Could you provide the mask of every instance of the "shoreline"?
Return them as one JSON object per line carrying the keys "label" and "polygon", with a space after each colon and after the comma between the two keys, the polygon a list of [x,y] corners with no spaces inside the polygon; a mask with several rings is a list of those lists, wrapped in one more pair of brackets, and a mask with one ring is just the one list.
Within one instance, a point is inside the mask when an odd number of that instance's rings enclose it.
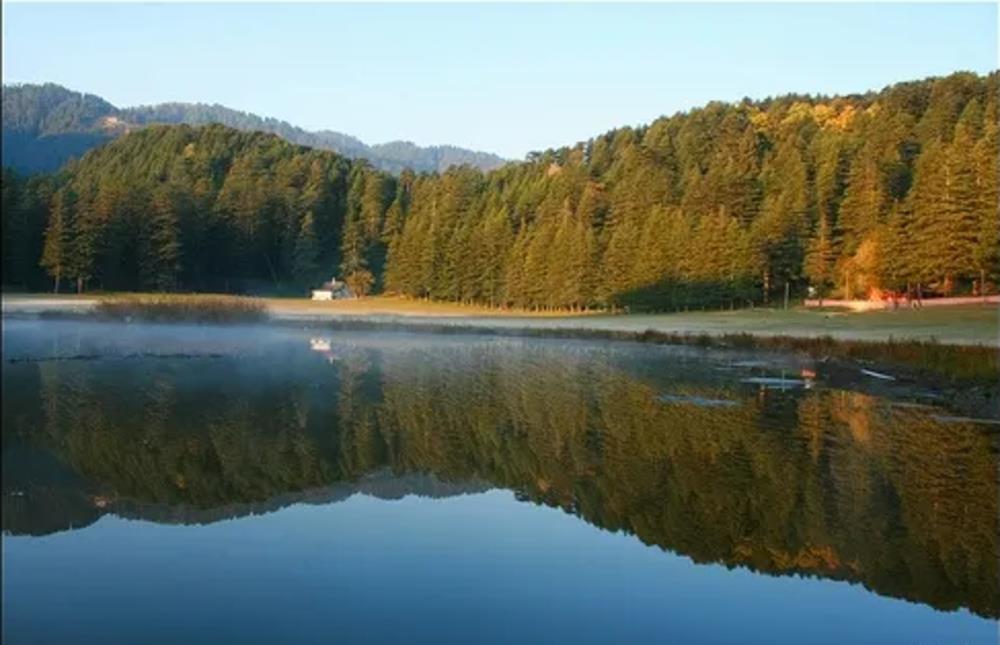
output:
{"label": "shoreline", "polygon": [[638,331],[624,329],[557,326],[536,326],[464,324],[454,319],[424,320],[408,317],[350,316],[310,318],[270,317],[256,322],[200,323],[182,320],[166,321],[130,321],[100,316],[84,309],[55,308],[41,313],[14,312],[4,309],[5,320],[72,321],[105,324],[176,326],[291,328],[318,333],[424,334],[438,336],[470,336],[532,340],[634,343],[728,352],[797,356],[813,378],[835,387],[872,392],[941,404],[961,416],[978,419],[989,426],[1000,425],[1000,348],[978,344],[944,344],[933,340],[892,338],[880,340],[834,338],[828,335],[796,336],[778,334],[666,332],[649,329]]}
{"label": "shoreline", "polygon": [[[588,313],[499,311],[470,306],[382,297],[361,300],[324,302],[279,298],[259,299],[266,307],[270,322],[321,325],[367,325],[404,326],[418,332],[420,328],[449,326],[476,331],[583,334],[650,333],[722,337],[737,334],[766,338],[786,337],[808,339],[830,338],[840,341],[874,342],[933,341],[944,345],[1000,347],[1000,310],[993,304],[930,308],[923,310],[853,312],[795,308],[787,310],[758,308],[746,310],[663,313]],[[91,315],[101,296],[5,294],[2,298],[2,317],[70,317]]]}

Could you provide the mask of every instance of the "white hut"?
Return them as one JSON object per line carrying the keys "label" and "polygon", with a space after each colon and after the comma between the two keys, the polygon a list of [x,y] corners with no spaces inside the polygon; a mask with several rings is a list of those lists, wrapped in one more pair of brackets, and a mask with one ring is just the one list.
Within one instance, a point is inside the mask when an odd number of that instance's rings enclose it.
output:
{"label": "white hut", "polygon": [[323,301],[328,300],[348,298],[352,297],[350,290],[344,282],[340,282],[333,276],[329,282],[324,283],[317,288],[312,290],[312,300],[319,300]]}

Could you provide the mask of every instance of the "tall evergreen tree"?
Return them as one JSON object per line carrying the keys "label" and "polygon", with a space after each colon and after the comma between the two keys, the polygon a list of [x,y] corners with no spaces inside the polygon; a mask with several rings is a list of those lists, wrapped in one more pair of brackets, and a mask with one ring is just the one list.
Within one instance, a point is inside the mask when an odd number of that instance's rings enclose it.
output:
{"label": "tall evergreen tree", "polygon": [[307,286],[317,279],[319,270],[320,251],[318,238],[316,234],[314,217],[312,211],[306,213],[302,220],[299,232],[295,243],[293,273],[297,284]]}
{"label": "tall evergreen tree", "polygon": [[58,294],[61,281],[72,274],[74,269],[72,254],[73,241],[75,233],[75,221],[76,195],[72,190],[64,187],[57,191],[54,196],[48,225],[45,232],[45,240],[41,258],[41,266],[45,268],[53,280],[53,291]]}
{"label": "tall evergreen tree", "polygon": [[179,199],[171,185],[163,184],[152,195],[148,233],[149,237],[145,255],[142,261],[146,284],[160,291],[169,291],[176,288],[181,262],[181,247],[178,203]]}

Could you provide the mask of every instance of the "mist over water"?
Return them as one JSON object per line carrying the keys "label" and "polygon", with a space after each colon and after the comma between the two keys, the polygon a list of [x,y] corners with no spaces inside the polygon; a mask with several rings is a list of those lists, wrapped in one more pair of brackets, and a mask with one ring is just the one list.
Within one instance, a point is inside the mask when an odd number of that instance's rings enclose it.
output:
{"label": "mist over water", "polygon": [[150,642],[191,639],[313,641],[322,633],[331,640],[472,642],[746,641],[747,633],[767,642],[994,642],[1000,613],[997,434],[988,427],[942,420],[942,409],[900,397],[834,388],[803,375],[801,359],[636,344],[408,334],[372,334],[266,327],[184,327],[9,320],[4,326],[3,419],[4,635],[18,641]]}

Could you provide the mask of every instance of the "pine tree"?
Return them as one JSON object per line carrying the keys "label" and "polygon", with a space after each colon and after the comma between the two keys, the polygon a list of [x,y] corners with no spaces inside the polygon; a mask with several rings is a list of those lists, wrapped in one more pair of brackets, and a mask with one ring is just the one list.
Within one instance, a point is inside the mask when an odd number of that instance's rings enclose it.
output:
{"label": "pine tree", "polygon": [[698,258],[689,258],[692,245],[692,233],[689,222],[680,210],[658,207],[651,212],[644,223],[636,252],[636,265],[634,270],[637,283],[644,292],[640,306],[652,309],[678,309],[680,295],[677,290],[677,285],[690,277],[690,260],[705,259],[705,254],[698,253]]}
{"label": "pine tree", "polygon": [[415,285],[414,294],[424,297],[438,297],[439,287],[438,271],[441,263],[440,259],[442,254],[439,244],[439,227],[436,221],[436,209],[432,206],[430,216],[415,229],[417,234],[413,240],[413,273],[411,279]]}
{"label": "pine tree", "polygon": [[793,142],[789,141],[778,146],[777,151],[766,163],[761,178],[765,195],[759,218],[752,224],[765,265],[762,280],[764,287],[763,297],[767,302],[771,288],[777,280],[783,288],[798,279],[803,257],[803,242],[808,230],[808,205],[807,170],[799,152]]}
{"label": "pine tree", "polygon": [[835,282],[836,275],[835,268],[836,262],[839,255],[839,240],[832,219],[828,213],[822,213],[814,233],[809,242],[805,258],[804,273],[821,298],[826,295]]}
{"label": "pine tree", "polygon": [[551,239],[551,245],[548,250],[546,271],[547,277],[545,304],[551,307],[568,307],[575,303],[577,290],[576,279],[571,264],[573,262],[574,246],[577,242],[575,234],[575,224],[573,218],[573,211],[567,198],[553,226],[554,230]]}
{"label": "pine tree", "polygon": [[719,126],[718,144],[701,181],[696,184],[697,193],[694,199],[683,200],[685,211],[700,214],[715,213],[720,207],[726,216],[735,217],[746,226],[756,218],[760,204],[761,190],[759,179],[760,167],[760,143],[758,136],[744,111],[734,108],[723,119]]}
{"label": "pine tree", "polygon": [[912,200],[913,220],[912,228],[915,255],[920,258],[919,266],[914,262],[915,279],[920,282],[935,283],[943,290],[950,290],[954,279],[961,276],[970,277],[979,271],[975,265],[976,249],[981,238],[981,218],[975,207],[975,169],[967,149],[968,143],[963,133],[954,146],[935,141],[925,146],[917,166]]}
{"label": "pine tree", "polygon": [[535,223],[531,230],[530,241],[527,246],[524,262],[524,281],[522,292],[526,306],[536,309],[551,306],[553,289],[552,276],[550,272],[551,261],[556,259],[551,253],[555,237],[556,222],[553,217],[547,217]]}
{"label": "pine tree", "polygon": [[998,192],[998,179],[1000,175],[998,129],[996,100],[987,111],[982,136],[973,150],[977,199],[975,205],[978,217],[977,238],[974,249],[974,265],[977,269],[980,295],[986,293],[987,283],[991,280],[996,284],[1000,279],[1000,192]]}
{"label": "pine tree", "polygon": [[148,238],[148,245],[145,256],[142,260],[145,276],[145,283],[160,291],[175,290],[180,269],[181,247],[179,226],[178,199],[173,188],[167,184],[163,184],[154,191],[151,202]]}
{"label": "pine tree", "polygon": [[73,269],[72,273],[76,280],[76,293],[82,293],[85,285],[95,274],[97,261],[100,253],[104,226],[102,218],[93,201],[82,196],[77,201],[76,229],[72,244]]}
{"label": "pine tree", "polygon": [[568,268],[567,289],[562,305],[578,309],[589,307],[593,301],[597,270],[596,239],[593,229],[581,220],[574,219],[570,244],[570,254],[566,261]]}
{"label": "pine tree", "polygon": [[636,251],[640,243],[640,230],[630,218],[614,226],[601,261],[602,274],[598,299],[606,305],[619,305],[625,302],[630,291],[639,285],[636,276],[635,268],[637,255]]}
{"label": "pine tree", "polygon": [[912,215],[904,204],[896,203],[891,209],[885,223],[877,233],[881,252],[877,264],[877,274],[880,285],[895,291],[902,290],[919,271],[919,257],[915,257],[912,246],[908,241],[913,237],[910,228]]}
{"label": "pine tree", "polygon": [[341,236],[341,262],[340,269],[346,283],[356,295],[365,295],[375,281],[368,268],[368,257],[369,241],[367,233],[368,229],[365,219],[365,213],[362,202],[364,194],[365,176],[363,170],[357,170],[348,193],[347,211]]}
{"label": "pine tree", "polygon": [[884,195],[878,164],[874,151],[866,147],[852,160],[843,199],[839,208],[838,226],[843,236],[842,252],[848,256],[854,254],[867,235],[878,226],[882,218]]}
{"label": "pine tree", "polygon": [[317,279],[319,271],[319,262],[320,252],[318,239],[315,230],[314,214],[310,211],[305,214],[302,220],[298,234],[295,242],[293,264],[293,275],[297,284],[303,286],[307,286]]}
{"label": "pine tree", "polygon": [[508,214],[505,209],[501,208],[496,210],[482,221],[481,230],[482,247],[480,279],[483,297],[490,306],[495,306],[502,303],[504,294],[504,278],[507,260],[514,242],[514,236]]}
{"label": "pine tree", "polygon": [[71,190],[65,187],[58,190],[54,195],[48,224],[45,233],[45,239],[41,261],[41,265],[53,279],[53,291],[58,294],[61,280],[72,274],[73,266],[71,257],[73,240],[75,233],[75,220],[76,194]]}
{"label": "pine tree", "polygon": [[473,278],[474,267],[471,251],[472,229],[468,222],[460,224],[453,230],[444,250],[443,261],[440,271],[440,290],[437,296],[449,300],[463,302],[470,300],[474,291]]}
{"label": "pine tree", "polygon": [[504,299],[507,304],[519,307],[525,307],[530,304],[526,294],[528,281],[532,278],[526,273],[526,262],[528,250],[531,239],[528,228],[522,223],[512,246],[506,262],[506,269],[504,283]]}
{"label": "pine tree", "polygon": [[974,98],[966,105],[955,129],[952,143],[947,148],[947,165],[950,170],[949,196],[951,201],[947,208],[951,215],[947,223],[947,244],[950,254],[945,271],[945,289],[950,292],[953,288],[955,279],[974,280],[980,268],[976,261],[982,233],[981,224],[982,220],[978,202],[981,190],[976,164],[975,145],[982,127],[982,114],[978,103]]}

